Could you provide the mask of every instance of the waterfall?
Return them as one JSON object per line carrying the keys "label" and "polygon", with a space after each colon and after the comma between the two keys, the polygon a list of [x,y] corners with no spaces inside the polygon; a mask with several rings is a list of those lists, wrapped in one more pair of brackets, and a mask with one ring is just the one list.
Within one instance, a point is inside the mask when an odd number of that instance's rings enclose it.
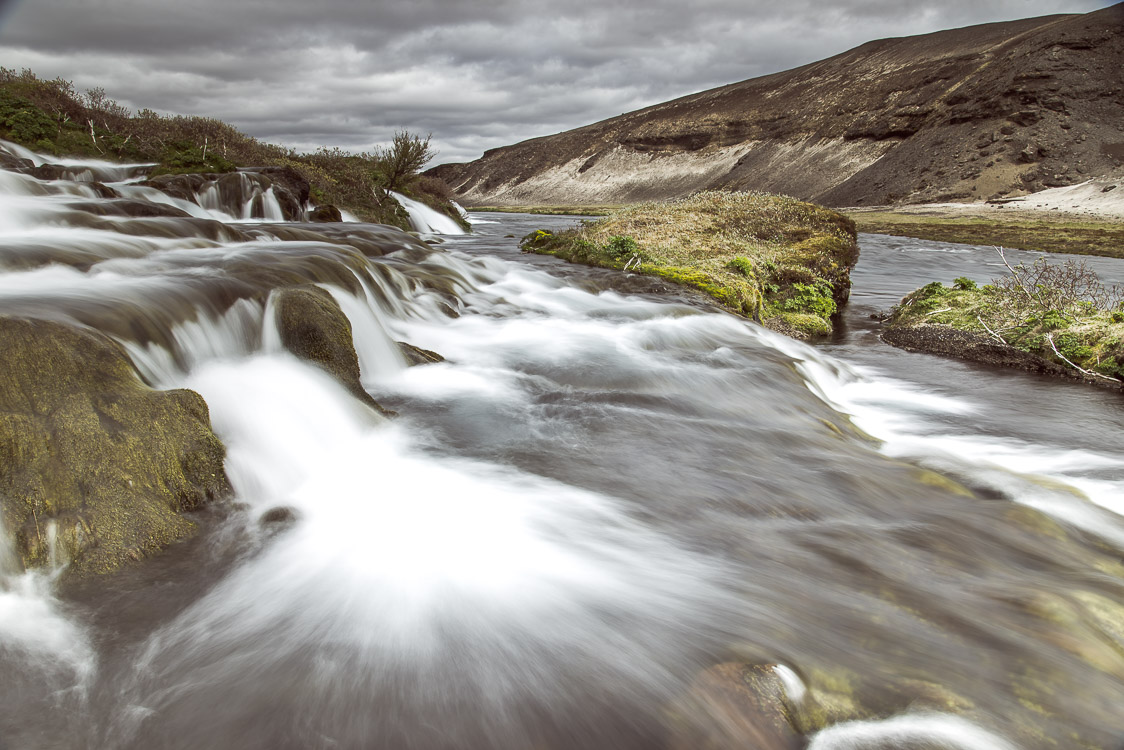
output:
{"label": "waterfall", "polygon": [[455,235],[466,234],[464,228],[453,219],[438,212],[424,204],[393,191],[387,192],[404,207],[410,216],[410,222],[412,230],[422,233]]}

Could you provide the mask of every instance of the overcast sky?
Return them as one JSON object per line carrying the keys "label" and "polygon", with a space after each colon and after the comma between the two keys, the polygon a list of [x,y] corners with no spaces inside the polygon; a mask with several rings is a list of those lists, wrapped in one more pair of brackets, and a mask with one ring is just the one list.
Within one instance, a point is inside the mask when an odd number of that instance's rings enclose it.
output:
{"label": "overcast sky", "polygon": [[69,79],[81,90],[99,86],[128,108],[217,117],[260,139],[307,151],[323,145],[364,151],[388,141],[396,128],[431,134],[439,154],[434,163],[475,159],[486,149],[572,128],[676,97],[811,62],[878,38],[909,35],[974,24],[1066,12],[1087,12],[1113,4],[1107,0],[788,0],[476,0],[14,0],[0,0],[0,66],[30,68],[41,77]]}

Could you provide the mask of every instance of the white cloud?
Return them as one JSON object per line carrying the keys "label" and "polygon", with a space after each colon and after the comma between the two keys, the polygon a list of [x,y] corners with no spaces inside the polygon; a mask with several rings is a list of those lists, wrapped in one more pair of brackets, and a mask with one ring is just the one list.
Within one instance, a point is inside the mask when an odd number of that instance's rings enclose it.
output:
{"label": "white cloud", "polygon": [[794,0],[782,7],[764,0],[698,0],[688,8],[678,1],[608,2],[601,0],[475,0],[471,2],[335,0],[314,5],[303,0],[198,0],[192,3],[151,0],[23,0],[0,27],[0,63],[11,68],[31,67],[39,76],[68,78],[80,89],[100,86],[128,107],[218,117],[260,138],[305,150],[323,145],[362,150],[387,142],[397,128],[432,134],[442,162],[472,159],[489,148],[590,123],[667,99],[821,59],[872,39],[1057,12],[1086,12],[1111,4],[1102,0],[1002,0],[985,4],[967,0],[901,3],[896,0]]}

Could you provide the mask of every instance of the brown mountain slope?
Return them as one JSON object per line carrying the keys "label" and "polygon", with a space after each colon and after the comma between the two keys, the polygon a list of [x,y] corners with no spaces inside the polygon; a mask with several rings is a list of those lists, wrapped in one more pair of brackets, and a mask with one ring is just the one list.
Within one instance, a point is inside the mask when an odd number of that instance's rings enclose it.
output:
{"label": "brown mountain slope", "polygon": [[471,205],[613,204],[675,197],[712,187],[767,190],[833,205],[865,205],[957,199],[981,199],[1076,183],[1120,166],[1124,150],[1124,3],[1090,14],[1053,16],[969,27],[920,36],[874,41],[817,63],[688,96],[566,132],[488,151],[475,162],[437,166],[429,172],[448,181],[461,201]]}

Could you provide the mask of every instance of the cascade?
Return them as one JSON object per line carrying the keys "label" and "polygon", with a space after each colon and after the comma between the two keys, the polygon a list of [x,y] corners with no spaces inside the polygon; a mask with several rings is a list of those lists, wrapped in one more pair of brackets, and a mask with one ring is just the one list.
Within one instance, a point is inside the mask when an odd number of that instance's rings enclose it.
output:
{"label": "cascade", "polygon": [[404,207],[409,214],[411,227],[416,232],[423,233],[456,235],[465,234],[465,230],[455,220],[436,211],[423,203],[409,198],[394,191],[387,192]]}

